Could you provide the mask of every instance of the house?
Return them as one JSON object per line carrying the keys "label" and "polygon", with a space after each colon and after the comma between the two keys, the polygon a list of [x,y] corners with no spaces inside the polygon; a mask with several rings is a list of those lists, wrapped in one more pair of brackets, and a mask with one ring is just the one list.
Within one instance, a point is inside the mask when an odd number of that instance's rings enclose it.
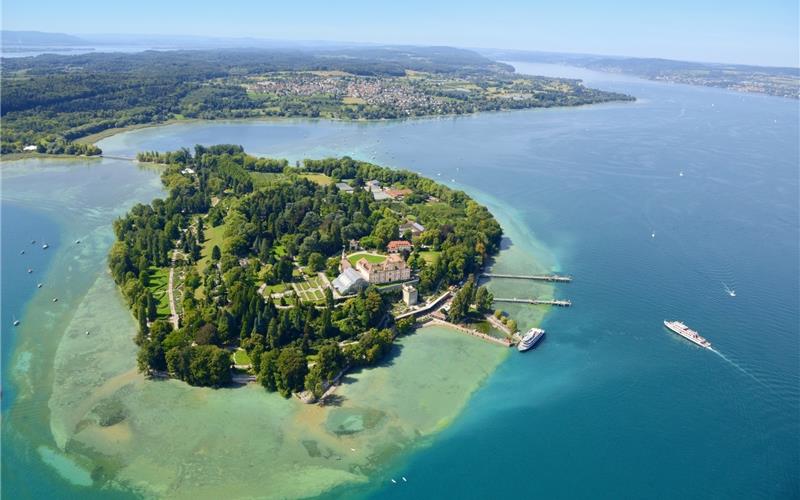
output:
{"label": "house", "polygon": [[424,230],[425,232],[425,227],[418,223],[414,221],[407,221],[407,222],[399,226],[399,236],[402,237],[407,231],[411,233],[412,237],[418,237]]}
{"label": "house", "polygon": [[38,149],[36,145],[28,145],[23,148],[23,151],[27,152],[36,151]]}
{"label": "house", "polygon": [[391,198],[397,200],[401,200],[414,192],[410,189],[406,188],[398,189],[394,189],[388,188],[383,191]]}
{"label": "house", "polygon": [[354,188],[348,184],[343,182],[338,182],[340,183],[336,183],[336,187],[337,187],[339,191],[343,192],[350,193],[354,192]]}
{"label": "house", "polygon": [[408,241],[404,240],[393,240],[388,243],[387,248],[388,253],[407,253],[411,251],[413,247],[412,243]]}
{"label": "house", "polygon": [[359,241],[355,239],[350,239],[349,242],[349,250],[352,251],[358,251],[363,249]]}
{"label": "house", "polygon": [[411,273],[411,269],[407,266],[405,261],[400,254],[395,253],[390,255],[383,262],[377,263],[371,263],[362,257],[356,264],[356,270],[360,272],[364,279],[371,284],[379,284],[406,280],[410,279]]}
{"label": "house", "polygon": [[192,175],[196,173],[194,169],[187,167],[181,170],[181,174]]}
{"label": "house", "polygon": [[368,285],[362,274],[352,267],[348,267],[336,278],[333,280],[332,285],[340,295],[348,295],[356,292]]}
{"label": "house", "polygon": [[386,200],[391,198],[387,193],[381,190],[375,190],[373,191],[372,192],[373,198],[377,201],[381,201]]}
{"label": "house", "polygon": [[409,284],[403,284],[402,289],[402,293],[403,301],[407,306],[411,306],[416,304],[418,300],[418,292],[415,287]]}
{"label": "house", "polygon": [[365,183],[365,185],[364,189],[368,191],[379,191],[381,190],[381,186],[379,181],[375,180],[370,180]]}

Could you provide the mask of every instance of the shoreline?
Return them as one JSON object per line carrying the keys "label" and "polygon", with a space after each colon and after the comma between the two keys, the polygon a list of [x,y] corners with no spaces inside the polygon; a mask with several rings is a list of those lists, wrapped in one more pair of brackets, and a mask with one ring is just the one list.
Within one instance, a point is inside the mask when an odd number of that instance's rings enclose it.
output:
{"label": "shoreline", "polygon": [[[409,453],[414,454],[419,446],[424,446],[430,443],[432,438],[441,430],[448,426],[459,418],[464,408],[475,393],[485,386],[486,382],[495,371],[496,367],[506,361],[508,355],[506,350],[501,349],[497,349],[497,346],[489,345],[488,349],[494,352],[499,356],[502,352],[503,359],[497,365],[492,368],[486,367],[486,372],[482,376],[480,382],[470,389],[467,394],[463,396],[463,404],[459,405],[457,411],[452,412],[446,419],[447,422],[442,421],[429,427],[430,432],[426,433],[424,437],[414,438],[405,443],[402,448],[408,447],[407,451],[393,452],[386,451],[379,454],[387,453],[388,462],[381,462],[380,467],[381,471],[386,467],[391,467],[398,460],[402,461],[408,458]],[[68,391],[60,397],[54,398],[58,391],[57,387],[50,385],[48,388],[49,401],[46,405],[47,411],[48,428],[58,443],[64,447],[67,443],[76,438],[74,432],[68,429],[65,431],[57,422],[53,420],[54,416],[53,412],[70,411],[65,408],[60,407],[58,401],[61,400],[67,401],[76,396]],[[225,393],[225,391],[212,392],[210,395],[208,391],[201,388],[188,387],[182,387],[186,384],[174,384],[170,382],[153,382],[155,383],[143,384],[144,389],[138,388],[134,389],[138,398],[144,397],[148,394],[153,393],[159,393],[166,390],[179,394],[183,394],[185,399],[189,395],[204,398],[217,397]],[[513,226],[513,224],[509,225],[509,221],[514,220],[513,208],[507,207],[510,211],[506,212],[499,206],[502,202],[497,203],[492,203],[490,210],[500,223],[503,230],[504,238],[512,238],[516,242],[520,242],[524,239]],[[295,405],[288,405],[282,400],[276,403],[266,395],[259,394],[255,396],[249,393],[252,391],[243,392],[235,391],[241,396],[240,400],[247,400],[252,403],[254,398],[259,401],[264,401],[266,405],[263,408],[272,413],[271,407],[276,406],[275,410],[279,414],[292,409]],[[68,341],[67,330],[71,328],[72,330],[80,329],[72,324],[72,318],[67,320],[66,324],[59,327],[51,328],[55,332],[61,329],[61,334],[54,347],[54,353],[57,353],[65,349],[69,349],[65,342]],[[45,369],[43,365],[52,362],[48,371],[52,374],[48,376],[53,382],[57,379],[63,378],[64,374],[59,375],[56,371],[56,365],[55,354],[52,360],[45,359],[39,354],[34,351],[34,357],[38,359],[38,363],[33,364],[34,368],[38,364],[43,367],[38,370],[34,369],[31,374],[35,377],[40,370]],[[360,392],[370,388],[366,387],[368,386],[353,388],[362,384],[353,384],[351,380],[347,380],[337,391],[342,391],[348,394],[353,391]],[[341,480],[333,480],[324,491],[341,486],[346,487],[353,484],[354,477],[350,477],[346,478],[342,477]],[[20,343],[15,342],[12,357],[12,361],[9,365],[8,369],[11,374],[15,365],[20,362],[19,354],[21,354]],[[469,351],[482,351],[481,345],[486,344],[479,340],[465,337],[466,344]],[[98,465],[95,461],[91,460],[81,461],[82,454],[66,453],[59,451],[59,455],[64,457],[76,459],[78,463],[93,465]],[[87,299],[94,284],[90,284],[83,297],[73,297],[67,301],[62,301],[58,304],[63,307],[74,301],[81,303]],[[384,370],[382,366],[378,368],[374,368],[369,371],[380,370],[372,374],[373,378],[381,374],[380,377],[390,376],[391,378],[396,376],[396,369],[388,370]],[[91,440],[101,439],[101,435],[99,430],[93,434],[86,434],[95,427],[85,431],[80,431],[79,441],[86,436],[93,436]],[[424,354],[423,352],[414,353],[413,351],[400,356],[400,359],[411,356],[406,363],[414,363],[414,359]],[[38,445],[44,444],[48,445],[52,437],[44,435],[32,441]],[[492,265],[504,260],[504,255],[507,251],[502,250],[494,257]],[[132,344],[129,337],[129,332],[121,332],[122,339],[119,339],[115,342],[124,342]],[[61,415],[68,418],[64,422],[81,422],[80,415],[73,415],[69,418],[68,415]],[[79,335],[76,338],[74,330],[72,333],[75,339],[69,343],[74,346],[75,342],[85,342],[86,337]],[[30,435],[36,431],[36,424],[32,425],[23,425],[22,428],[27,427],[26,435]],[[215,418],[217,415],[217,410],[209,406],[208,411],[207,418]],[[483,203],[482,199],[493,198],[487,193],[481,193],[480,198],[476,197],[476,201]],[[128,482],[131,476],[127,475],[127,481],[125,477],[120,477],[121,481],[127,483],[126,490],[132,485]],[[108,378],[103,375],[98,380],[112,381],[114,377]],[[121,306],[124,314],[128,320],[130,320],[127,309]],[[28,308],[28,313],[26,317],[30,314],[38,314],[33,308]],[[378,439],[378,442],[381,446],[385,445],[385,438]],[[119,464],[115,467],[111,467],[111,470],[122,470],[117,467],[125,467]],[[86,400],[82,396],[78,395],[79,401],[86,403]],[[16,429],[19,429],[17,419],[13,419]],[[538,256],[532,255],[528,257],[539,261]],[[437,415],[437,412],[427,414],[428,417]],[[69,159],[82,160],[86,158],[80,158],[70,157]],[[179,413],[183,410],[179,407],[174,410]],[[28,404],[32,403],[29,397],[25,399]],[[41,171],[30,175],[42,175]],[[470,188],[468,191],[471,194],[476,191]],[[61,252],[65,251],[66,247],[58,249]],[[107,276],[100,281],[109,281]],[[119,291],[114,288],[116,291],[114,295],[119,295]],[[57,256],[61,261],[64,257],[65,253],[61,257]],[[47,463],[46,467],[52,467],[52,464]],[[364,376],[363,374],[357,374],[358,378]],[[45,277],[46,281],[51,281],[49,277]],[[353,377],[349,373],[345,378]],[[13,401],[11,405],[13,407],[17,401]],[[307,458],[304,458],[302,463],[306,463]],[[464,337],[464,336],[458,333],[457,337]],[[34,380],[32,385],[36,386],[36,380]],[[26,319],[26,323],[34,323]],[[362,477],[371,477],[372,473],[370,471],[369,476]],[[29,339],[26,344],[33,342]],[[104,259],[102,264],[97,264],[100,266],[104,265]],[[92,338],[95,338],[93,327],[93,333]],[[97,313],[94,309],[90,312]],[[532,264],[529,260],[526,264]],[[75,316],[76,310],[71,316]],[[454,336],[458,332],[453,332]],[[135,358],[130,358],[130,362]],[[72,425],[68,423],[68,428]],[[450,362],[456,362],[451,359]],[[323,429],[318,430],[320,433]],[[75,369],[71,368],[68,371]],[[109,466],[114,465],[109,463]]]}

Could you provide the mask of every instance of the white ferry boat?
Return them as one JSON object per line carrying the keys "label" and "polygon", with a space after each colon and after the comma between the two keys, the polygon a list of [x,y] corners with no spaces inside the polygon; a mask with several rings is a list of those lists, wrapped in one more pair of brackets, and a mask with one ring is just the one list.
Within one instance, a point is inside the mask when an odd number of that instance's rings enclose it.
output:
{"label": "white ferry boat", "polygon": [[526,351],[532,348],[545,334],[545,330],[536,328],[531,328],[523,337],[519,343],[517,347],[520,352]]}
{"label": "white ferry boat", "polygon": [[703,348],[712,349],[711,343],[701,336],[695,331],[691,329],[683,323],[679,321],[670,321],[664,320],[664,326],[675,333]]}

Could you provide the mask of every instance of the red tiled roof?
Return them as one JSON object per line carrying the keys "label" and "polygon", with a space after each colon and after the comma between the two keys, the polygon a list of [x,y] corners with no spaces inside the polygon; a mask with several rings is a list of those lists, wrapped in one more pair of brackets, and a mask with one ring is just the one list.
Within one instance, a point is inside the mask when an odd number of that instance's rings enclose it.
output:
{"label": "red tiled roof", "polygon": [[393,240],[388,243],[387,248],[390,250],[404,248],[408,248],[412,246],[411,242],[404,240]]}

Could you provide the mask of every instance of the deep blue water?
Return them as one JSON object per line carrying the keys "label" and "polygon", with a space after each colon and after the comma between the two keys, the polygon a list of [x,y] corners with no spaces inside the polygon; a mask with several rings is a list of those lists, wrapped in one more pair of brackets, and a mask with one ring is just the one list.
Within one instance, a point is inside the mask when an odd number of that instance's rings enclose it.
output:
{"label": "deep blue water", "polygon": [[[591,85],[636,95],[638,103],[477,115],[465,117],[367,124],[302,121],[204,123],[142,130],[108,139],[101,145],[106,152],[130,155],[135,151],[228,142],[241,144],[251,153],[294,158],[342,154],[408,168],[469,191],[482,201],[500,200],[516,209],[518,222],[550,250],[556,270],[574,275],[575,282],[559,286],[556,295],[572,299],[574,308],[553,311],[546,319],[547,338],[532,352],[511,356],[478,392],[458,420],[419,451],[401,459],[366,486],[333,491],[335,497],[491,498],[504,496],[558,498],[800,498],[800,327],[800,269],[798,204],[800,159],[797,101],[677,85],[668,85],[562,68],[528,66],[535,73],[550,71],[587,78]],[[7,277],[7,214],[3,213],[3,345],[5,350],[7,315],[25,306],[25,293],[8,301],[7,287],[28,276]],[[697,348],[662,328],[662,319],[681,319],[712,341],[718,353]],[[737,291],[737,297],[728,296],[725,286]]]}
{"label": "deep blue water", "polygon": [[[35,293],[37,283],[42,282],[48,271],[52,255],[60,243],[60,233],[58,224],[45,215],[12,203],[3,202],[0,206],[0,216],[2,220],[0,227],[0,240],[2,240],[2,256],[0,262],[0,279],[2,302],[0,310],[0,335],[2,339],[2,366],[8,366],[18,328],[13,327],[14,319],[21,320],[24,314],[26,305]],[[4,411],[14,396],[14,386],[6,383],[6,377],[3,377],[2,391],[3,389],[2,407]],[[52,247],[46,250],[42,249],[43,242]],[[36,243],[32,245],[31,240],[36,238]],[[34,272],[28,273],[28,268]]]}

